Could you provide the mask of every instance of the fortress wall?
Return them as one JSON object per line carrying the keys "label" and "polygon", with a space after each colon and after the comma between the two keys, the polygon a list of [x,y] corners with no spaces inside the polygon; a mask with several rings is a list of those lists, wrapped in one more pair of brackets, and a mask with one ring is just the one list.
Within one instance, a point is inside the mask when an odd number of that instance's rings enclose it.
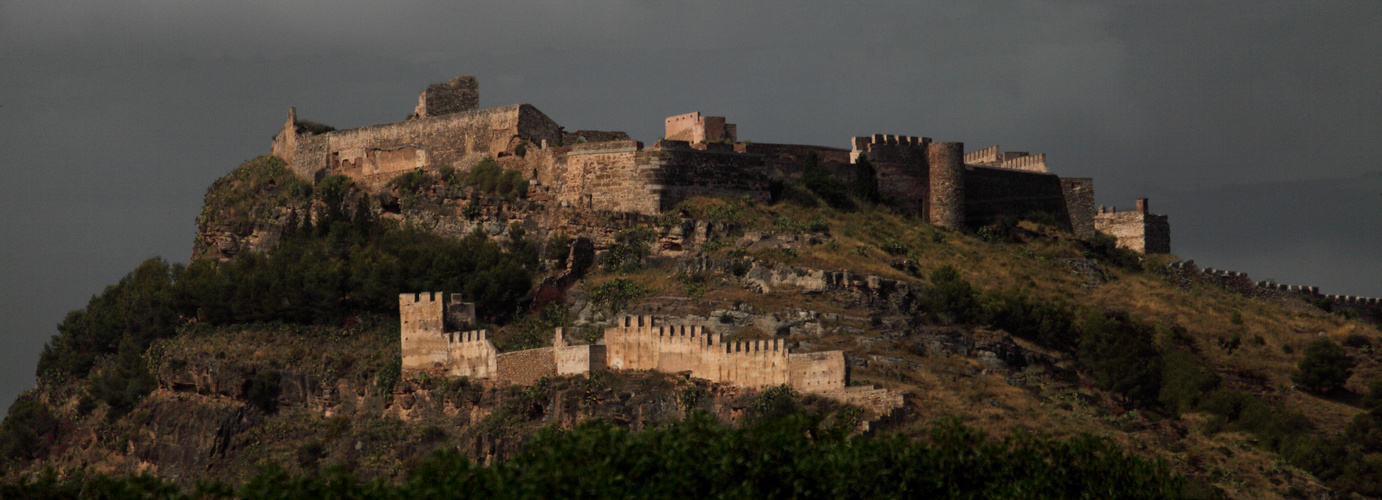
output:
{"label": "fortress wall", "polygon": [[544,377],[556,376],[557,372],[556,356],[553,347],[545,347],[518,351],[501,353],[496,356],[496,374],[494,378],[505,383],[524,385],[529,385]]}
{"label": "fortress wall", "polygon": [[477,108],[479,100],[478,81],[474,76],[462,76],[451,79],[448,83],[430,85],[419,93],[419,102],[414,111],[414,117],[428,117],[473,110]]}
{"label": "fortress wall", "polygon": [[295,146],[289,168],[299,177],[309,181],[316,182],[328,166],[327,162],[328,140],[326,135],[316,135],[298,134],[293,142]]}
{"label": "fortress wall", "polygon": [[698,196],[740,198],[745,196],[764,202],[769,200],[768,179],[764,171],[761,157],[733,151],[728,145],[712,144],[705,150],[692,149],[687,143],[677,141],[661,141],[650,150],[645,150],[638,159],[638,168],[648,174],[642,179],[649,183],[648,188],[657,195],[658,207],[654,214],[671,208],[685,199]]}
{"label": "fortress wall", "polygon": [[1144,252],[1149,254],[1158,253],[1171,253],[1170,238],[1170,230],[1168,216],[1156,214],[1147,214],[1144,219]]}
{"label": "fortress wall", "polygon": [[402,293],[399,298],[400,306],[400,327],[402,366],[403,371],[418,371],[444,368],[448,358],[448,341],[443,335],[443,294],[440,292]]}
{"label": "fortress wall", "polygon": [[736,144],[736,151],[762,156],[764,173],[770,178],[781,179],[799,179],[802,169],[802,162],[809,151],[816,151],[819,165],[840,178],[852,178],[851,155],[849,150],[811,145],[762,143]]}
{"label": "fortress wall", "polygon": [[587,374],[605,369],[606,364],[605,353],[605,346],[599,345],[579,345],[575,346],[554,347],[556,375],[570,375]]}
{"label": "fortress wall", "polygon": [[1069,217],[1071,229],[1075,237],[1088,238],[1093,236],[1095,232],[1095,225],[1094,220],[1096,211],[1094,197],[1093,178],[1061,178],[1061,187],[1065,203],[1065,210]]}
{"label": "fortress wall", "polygon": [[1049,173],[1045,160],[1045,153],[1034,155],[1025,155],[1004,160],[996,168],[1020,170],[1043,173]]}
{"label": "fortress wall", "polygon": [[1132,211],[1122,211],[1120,212],[1106,212],[1097,214],[1095,221],[1096,230],[1117,238],[1117,246],[1144,253],[1146,252],[1144,216],[1140,212]]}
{"label": "fortress wall", "polygon": [[844,389],[846,370],[842,351],[829,351],[798,354],[788,354],[787,359],[790,384],[799,391],[817,393]]}
{"label": "fortress wall", "polygon": [[497,350],[488,338],[488,332],[484,330],[476,331],[456,332],[443,334],[448,343],[447,374],[451,376],[462,376],[476,378],[494,378],[497,374]]}
{"label": "fortress wall", "polygon": [[718,366],[718,378],[715,374],[695,375],[708,379],[731,383],[737,386],[748,387],[759,387],[791,383],[788,372],[787,351],[780,339],[725,343],[723,355],[711,357]]}
{"label": "fortress wall", "polygon": [[1051,214],[1068,228],[1071,220],[1061,179],[1052,174],[997,168],[972,166],[964,168],[964,222],[976,228],[1007,216],[1021,217],[1033,212]]}
{"label": "fortress wall", "polygon": [[556,201],[587,210],[625,212],[654,215],[659,213],[660,193],[647,182],[649,175],[640,165],[641,158],[637,141],[619,141],[615,142],[576,145],[555,167],[560,184],[555,195]]}
{"label": "fortress wall", "polygon": [[966,153],[963,158],[965,164],[970,164],[985,165],[998,162],[999,150],[999,145],[994,145],[986,148]]}
{"label": "fortress wall", "polygon": [[929,172],[929,159],[927,153],[931,143],[931,138],[877,134],[869,137],[856,137],[852,139],[851,164],[856,163],[858,157],[866,154],[876,171],[880,195],[886,200],[891,200],[911,213],[926,214],[931,210],[930,203],[931,176]]}

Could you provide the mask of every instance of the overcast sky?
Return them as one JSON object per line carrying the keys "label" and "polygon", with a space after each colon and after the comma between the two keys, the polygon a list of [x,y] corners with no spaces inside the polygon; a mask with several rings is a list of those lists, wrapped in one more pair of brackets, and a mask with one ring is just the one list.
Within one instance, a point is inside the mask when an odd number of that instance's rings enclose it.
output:
{"label": "overcast sky", "polygon": [[0,406],[32,387],[36,357],[62,317],[151,256],[186,262],[206,187],[245,160],[264,153],[291,105],[301,117],[345,128],[399,120],[410,112],[422,87],[462,74],[479,77],[482,107],[530,102],[568,129],[624,130],[647,143],[659,137],[663,117],[693,111],[729,117],[743,139],[847,147],[849,137],[880,132],[1047,153],[1049,165],[1060,175],[1094,177],[1098,203],[1129,208],[1136,197],[1150,196],[1153,211],[1171,215],[1173,253],[1205,265],[1248,272],[1254,278],[1321,286],[1326,293],[1382,295],[1382,2],[1035,2],[696,2],[681,6],[629,1],[368,2],[349,0],[318,4],[281,1],[0,1],[0,329]]}

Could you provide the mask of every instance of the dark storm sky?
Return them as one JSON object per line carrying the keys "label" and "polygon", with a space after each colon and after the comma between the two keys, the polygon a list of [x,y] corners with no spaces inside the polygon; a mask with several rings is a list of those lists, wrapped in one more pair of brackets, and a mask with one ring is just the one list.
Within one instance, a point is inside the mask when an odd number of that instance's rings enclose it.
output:
{"label": "dark storm sky", "polygon": [[1097,2],[977,1],[946,3],[696,2],[681,6],[650,2],[440,2],[126,1],[0,2],[0,329],[0,405],[33,386],[36,358],[62,316],[151,256],[186,261],[206,186],[245,160],[264,153],[290,105],[303,117],[345,128],[399,120],[413,108],[419,88],[461,74],[479,76],[482,107],[529,102],[569,129],[625,130],[648,143],[660,136],[662,117],[695,110],[730,117],[743,139],[847,147],[849,136],[890,133],[1045,153],[1059,175],[1096,177],[1097,203],[1129,207],[1135,197],[1150,196],[1153,210],[1171,215],[1173,252],[1201,263],[1287,283],[1319,285],[1328,293],[1382,295],[1382,2]]}

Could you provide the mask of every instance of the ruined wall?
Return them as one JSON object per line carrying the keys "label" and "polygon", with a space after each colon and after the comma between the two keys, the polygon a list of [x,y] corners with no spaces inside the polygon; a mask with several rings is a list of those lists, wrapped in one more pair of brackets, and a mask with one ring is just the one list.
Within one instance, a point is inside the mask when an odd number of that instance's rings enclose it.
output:
{"label": "ruined wall", "polygon": [[845,389],[845,380],[843,352],[839,351],[822,352],[795,354],[788,354],[788,370],[791,385],[801,391],[818,393]]}
{"label": "ruined wall", "polygon": [[1045,213],[1051,215],[1068,228],[1071,220],[1068,212],[1064,186],[1060,178],[1052,174],[998,168],[970,166],[964,169],[964,218],[966,223],[974,227],[982,226],[1006,216],[1022,217],[1032,213]]}
{"label": "ruined wall", "polygon": [[557,185],[554,195],[556,201],[564,206],[576,207],[588,210],[627,212],[646,214],[659,214],[660,194],[651,187],[648,174],[638,167],[641,144],[636,141],[613,141],[601,143],[588,143],[573,145],[566,154],[557,159],[552,178]]}
{"label": "ruined wall", "polygon": [[1148,202],[1146,198],[1137,200],[1137,209],[1130,211],[1119,211],[1114,207],[1100,207],[1095,217],[1095,230],[1117,238],[1117,246],[1148,254],[1161,253],[1170,253],[1170,233],[1168,216],[1149,213]]}
{"label": "ruined wall", "polygon": [[555,332],[553,346],[556,375],[570,375],[587,374],[606,369],[605,345],[569,345],[565,339],[563,327],[556,327]]}
{"label": "ruined wall", "polygon": [[[562,128],[531,105],[518,105],[459,112],[398,122],[330,132],[312,136],[300,134],[291,141],[296,143],[293,152],[280,157],[291,161],[290,168],[302,178],[314,180],[325,170],[349,176],[368,188],[377,189],[399,174],[416,169],[430,169],[458,162],[470,154],[475,161],[480,156],[497,157],[512,151],[517,144],[527,141],[540,145],[545,141],[550,145],[560,145]],[[275,139],[275,151],[284,149],[290,141]]]}
{"label": "ruined wall", "polygon": [[759,143],[755,142],[746,144],[742,143],[734,145],[736,151],[760,156],[763,163],[763,170],[770,179],[795,179],[800,177],[803,162],[809,151],[816,151],[818,160],[817,164],[838,177],[852,178],[851,150],[811,145],[791,144]]}
{"label": "ruined wall", "polygon": [[705,149],[695,149],[685,142],[663,140],[639,154],[638,169],[646,172],[647,188],[657,195],[658,207],[656,213],[672,208],[685,199],[697,196],[738,198],[748,197],[765,202],[769,200],[768,179],[763,169],[762,158],[756,155],[737,152],[729,144],[707,144]]}
{"label": "ruined wall", "polygon": [[929,221],[934,225],[951,230],[958,230],[964,227],[967,220],[969,189],[966,183],[968,180],[963,162],[963,142],[935,142],[927,145],[927,164],[929,169],[928,206]]}
{"label": "ruined wall", "polygon": [[413,117],[421,118],[474,110],[478,107],[479,96],[477,79],[473,76],[462,76],[454,78],[445,84],[432,84],[419,93],[419,102],[414,111]]}
{"label": "ruined wall", "polygon": [[494,378],[500,381],[513,384],[528,385],[533,383],[544,377],[556,376],[557,372],[557,364],[553,347],[544,347],[519,351],[507,352],[498,354],[496,362],[497,371]]}
{"label": "ruined wall", "polygon": [[402,293],[399,298],[400,310],[400,326],[402,369],[406,371],[421,371],[444,368],[448,360],[448,344],[443,332],[443,294],[440,292]]}
{"label": "ruined wall", "polygon": [[1060,178],[1063,196],[1065,200],[1065,210],[1068,215],[1072,233],[1076,236],[1082,238],[1089,238],[1095,235],[1094,219],[1096,211],[1092,178]]}

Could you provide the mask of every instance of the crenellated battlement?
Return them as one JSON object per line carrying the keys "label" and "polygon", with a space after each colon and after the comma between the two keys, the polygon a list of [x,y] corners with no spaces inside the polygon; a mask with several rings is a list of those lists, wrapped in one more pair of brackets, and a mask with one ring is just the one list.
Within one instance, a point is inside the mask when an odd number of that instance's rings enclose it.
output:
{"label": "crenellated battlement", "polygon": [[487,342],[488,330],[471,330],[471,331],[446,333],[448,343],[454,344]]}
{"label": "crenellated battlement", "polygon": [[1002,168],[1044,173],[1049,173],[1045,160],[1047,156],[1043,153],[1033,155],[1028,155],[1007,159],[997,165],[998,168]]}
{"label": "crenellated battlement", "polygon": [[995,163],[999,161],[999,145],[994,145],[989,147],[967,153],[963,157],[965,164],[978,165],[986,165],[991,163]]}
{"label": "crenellated battlement", "polygon": [[1302,298],[1314,301],[1322,299],[1335,306],[1353,309],[1365,319],[1374,323],[1382,321],[1382,298],[1332,294],[1323,294],[1317,286],[1279,284],[1273,280],[1263,280],[1253,281],[1247,273],[1220,269],[1211,267],[1199,268],[1192,259],[1167,264],[1167,268],[1179,273],[1202,276],[1245,296],[1261,298]]}

